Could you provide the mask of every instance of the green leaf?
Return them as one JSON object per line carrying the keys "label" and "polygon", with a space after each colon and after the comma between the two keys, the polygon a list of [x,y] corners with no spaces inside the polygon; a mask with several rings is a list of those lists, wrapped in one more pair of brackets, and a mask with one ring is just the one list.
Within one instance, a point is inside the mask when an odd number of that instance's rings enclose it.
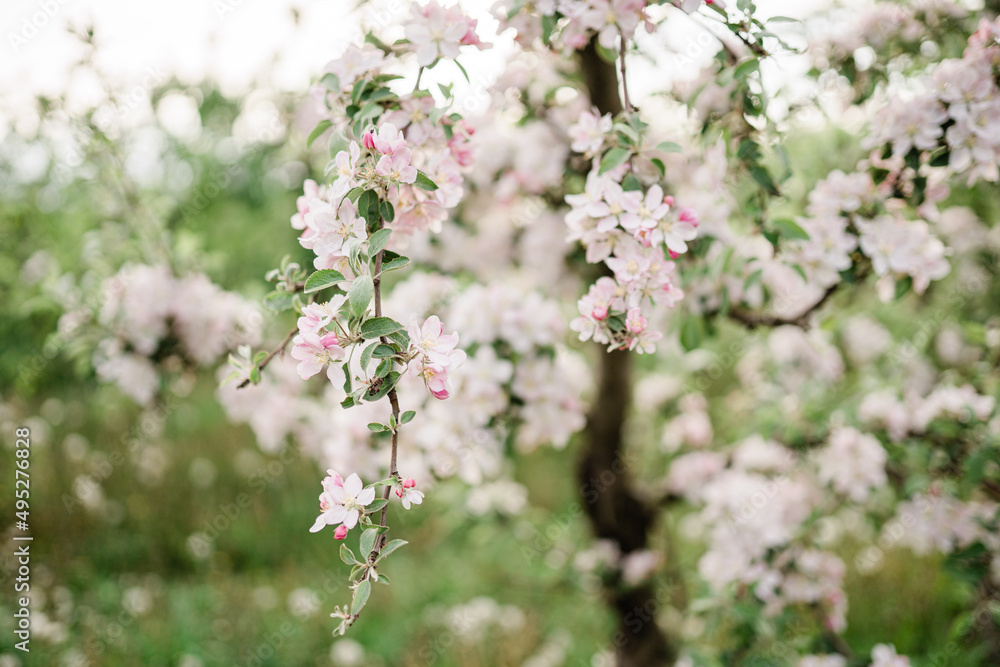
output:
{"label": "green leaf", "polygon": [[390,318],[386,317],[378,317],[369,319],[362,323],[360,332],[364,339],[371,339],[389,335],[404,328],[401,324]]}
{"label": "green leaf", "polygon": [[403,413],[400,417],[400,424],[405,424],[409,422],[414,418],[416,413],[412,410],[408,410]]}
{"label": "green leaf", "polygon": [[353,565],[358,563],[357,559],[352,551],[346,544],[342,543],[340,550],[340,556],[343,562],[349,565]]}
{"label": "green leaf", "polygon": [[383,201],[380,205],[380,214],[382,218],[387,222],[391,223],[394,219],[394,208],[390,201]]}
{"label": "green leaf", "polygon": [[468,73],[462,64],[457,60],[453,60],[454,64],[459,68],[467,82],[471,84],[471,80]]}
{"label": "green leaf", "polygon": [[402,268],[406,266],[410,263],[410,258],[403,256],[397,256],[383,262],[382,267],[382,273]]}
{"label": "green leaf", "polygon": [[639,145],[641,141],[640,137],[636,131],[631,127],[623,123],[615,123],[613,129],[619,133],[622,137],[626,139],[631,146]]}
{"label": "green leaf", "polygon": [[661,177],[661,178],[665,177],[665,171],[666,171],[664,162],[658,158],[652,158],[651,162],[658,171]]}
{"label": "green leaf", "polygon": [[906,277],[898,281],[895,288],[895,299],[898,300],[901,298],[911,290],[913,281],[911,276],[906,276]]}
{"label": "green leaf", "polygon": [[323,290],[347,279],[338,271],[330,269],[325,269],[316,271],[306,280],[304,288],[304,293],[308,294]]}
{"label": "green leaf", "polygon": [[542,15],[542,38],[545,45],[550,43],[552,34],[557,23],[557,16],[554,14],[550,15]]}
{"label": "green leaf", "polygon": [[759,144],[752,140],[745,137],[740,143],[737,153],[737,157],[742,161],[751,162],[757,161],[761,155]]}
{"label": "green leaf", "polygon": [[293,297],[293,293],[273,291],[266,296],[263,301],[266,307],[277,313],[287,310],[292,307]]}
{"label": "green leaf", "polygon": [[392,230],[384,228],[377,231],[370,236],[368,240],[369,247],[368,252],[369,258],[374,258],[387,244],[392,233]]}
{"label": "green leaf", "polygon": [[309,135],[306,143],[309,148],[314,141],[333,125],[329,119],[324,119],[318,123]]}
{"label": "green leaf", "polygon": [[664,141],[656,146],[656,150],[658,151],[670,153],[682,153],[682,147],[677,143],[668,141]]}
{"label": "green leaf", "polygon": [[799,225],[795,222],[789,219],[777,219],[773,221],[774,225],[781,234],[788,239],[808,240],[812,237]]}
{"label": "green leaf", "polygon": [[376,563],[408,543],[406,540],[397,539],[389,542],[383,547],[376,561]]}
{"label": "green leaf", "polygon": [[778,195],[779,193],[777,188],[770,173],[764,166],[757,165],[750,168],[750,173],[754,180],[766,190],[770,195]]}
{"label": "green leaf", "polygon": [[362,369],[366,369],[372,357],[374,350],[378,345],[377,343],[367,346],[362,352],[360,358],[360,365]]}
{"label": "green leaf", "polygon": [[423,172],[418,170],[416,180],[414,185],[426,191],[434,191],[438,189],[437,184],[433,181]]}
{"label": "green leaf", "polygon": [[261,375],[259,366],[255,366],[250,369],[249,378],[250,382],[255,385],[260,384],[261,380]]}
{"label": "green leaf", "polygon": [[615,148],[608,151],[604,156],[600,165],[599,176],[619,166],[628,160],[631,154],[629,150],[622,148]]}
{"label": "green leaf", "polygon": [[365,219],[367,223],[375,225],[379,217],[379,210],[380,200],[377,193],[373,190],[365,190],[359,197],[357,201],[358,214]]}
{"label": "green leaf", "polygon": [[394,342],[399,345],[400,349],[407,349],[410,342],[409,336],[405,329],[393,333],[388,336]]}
{"label": "green leaf", "polygon": [[368,429],[373,432],[383,432],[389,429],[383,424],[375,422],[367,424]]}
{"label": "green leaf", "polygon": [[380,399],[386,395],[390,390],[394,388],[400,377],[400,373],[395,371],[390,372],[382,379],[382,383],[376,392],[365,397],[369,401],[375,401]]}
{"label": "green leaf", "polygon": [[367,83],[367,81],[363,78],[357,81],[353,87],[351,95],[351,99],[354,104],[358,104],[360,101],[362,93]]}
{"label": "green leaf", "polygon": [[796,23],[800,22],[799,19],[783,16],[774,16],[767,20],[768,23]]}
{"label": "green leaf", "polygon": [[[382,509],[386,505],[388,504],[388,500],[379,498],[375,500],[371,503],[365,508],[366,513],[371,514]],[[381,532],[380,530],[375,532]]]}
{"label": "green leaf", "polygon": [[634,174],[628,173],[622,181],[622,188],[626,191],[638,191],[642,190],[642,184]]}
{"label": "green leaf", "polygon": [[366,312],[371,301],[374,295],[374,287],[372,278],[368,275],[361,275],[355,279],[348,293],[348,297],[350,304],[352,314],[356,317],[361,317]]}
{"label": "green leaf", "polygon": [[395,97],[395,95],[389,88],[381,87],[376,89],[369,95],[365,98],[370,102],[375,102]]}
{"label": "green leaf", "polygon": [[704,335],[704,329],[701,317],[689,317],[683,324],[680,336],[680,342],[686,351],[690,351],[699,347]]}
{"label": "green leaf", "polygon": [[744,79],[754,72],[758,71],[759,67],[759,61],[754,57],[737,66],[733,73],[733,77],[738,80]]}
{"label": "green leaf", "polygon": [[355,615],[359,614],[367,602],[371,591],[371,585],[370,581],[366,579],[359,584],[355,590],[355,594],[351,609],[351,614]]}
{"label": "green leaf", "polygon": [[367,529],[362,534],[360,540],[360,550],[362,554],[367,555],[372,551],[378,534],[375,529]]}
{"label": "green leaf", "polygon": [[340,90],[340,81],[336,74],[331,73],[327,73],[320,79],[319,84],[326,88],[328,91],[339,92]]}
{"label": "green leaf", "polygon": [[380,343],[374,346],[372,356],[376,358],[390,358],[396,355],[397,351],[391,346]]}

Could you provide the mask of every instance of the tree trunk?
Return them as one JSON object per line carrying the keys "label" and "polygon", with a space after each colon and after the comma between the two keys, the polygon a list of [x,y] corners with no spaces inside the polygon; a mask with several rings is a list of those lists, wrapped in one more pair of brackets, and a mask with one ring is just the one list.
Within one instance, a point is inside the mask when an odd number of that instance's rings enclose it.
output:
{"label": "tree trunk", "polygon": [[[630,352],[605,353],[601,351],[597,392],[587,420],[586,445],[578,470],[586,511],[597,537],[614,541],[623,555],[646,548],[655,517],[654,512],[633,493],[623,455],[623,427],[631,404],[632,358]],[[619,627],[613,639],[619,667],[656,667],[672,665],[676,659],[675,651],[655,621],[659,603],[651,584],[626,589],[618,582],[611,582],[604,591],[608,601],[619,617]],[[580,54],[582,71],[591,100],[601,113],[619,114],[623,109],[618,90],[619,83],[615,66],[600,59],[593,39]]]}

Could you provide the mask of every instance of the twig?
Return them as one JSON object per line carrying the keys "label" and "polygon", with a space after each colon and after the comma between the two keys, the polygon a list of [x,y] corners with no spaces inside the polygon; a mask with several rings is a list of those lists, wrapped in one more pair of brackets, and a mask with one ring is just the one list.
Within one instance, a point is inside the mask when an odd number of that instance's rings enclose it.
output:
{"label": "twig", "polygon": [[[288,344],[298,331],[297,327],[291,330],[280,344],[276,347],[256,366],[258,371],[262,371],[278,353],[283,351]],[[250,384],[250,379],[248,378],[239,384],[237,388],[240,389],[244,388]]]}
{"label": "twig", "polygon": [[[739,309],[729,310],[728,317],[745,325],[748,329],[753,330],[760,327],[776,327],[786,325],[793,325],[805,330],[810,329],[810,316],[822,307],[833,295],[841,283],[837,283],[828,288],[820,299],[800,314],[792,317],[783,317],[761,313],[756,313]],[[718,310],[711,314],[718,314]]]}

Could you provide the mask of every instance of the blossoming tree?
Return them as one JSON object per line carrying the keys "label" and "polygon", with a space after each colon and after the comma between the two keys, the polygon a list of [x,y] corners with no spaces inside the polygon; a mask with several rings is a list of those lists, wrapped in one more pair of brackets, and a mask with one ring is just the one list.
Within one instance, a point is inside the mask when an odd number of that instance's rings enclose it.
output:
{"label": "blossoming tree", "polygon": [[[876,574],[893,548],[938,555],[973,584],[954,641],[1000,661],[992,609],[1000,586],[1000,418],[996,413],[998,322],[993,278],[1000,241],[994,228],[1000,147],[1000,22],[949,2],[886,3],[803,22],[761,15],[753,1],[501,0],[492,8],[503,38],[513,38],[505,70],[487,91],[489,112],[462,117],[454,85],[427,85],[425,73],[469,80],[462,53],[485,48],[478,23],[456,6],[432,1],[414,4],[397,32],[372,32],[328,65],[308,102],[321,116],[307,143],[327,146],[322,179],[308,180],[289,223],[313,261],[310,269],[286,257],[270,274],[269,310],[295,313],[297,324],[276,347],[254,353],[261,332],[238,324],[248,304],[195,274],[178,276],[163,264],[127,265],[96,319],[102,333],[93,353],[96,371],[140,402],[153,400],[163,366],[160,342],[174,335],[189,366],[207,365],[240,343],[219,396],[231,420],[249,423],[266,449],[290,437],[328,469],[311,532],[331,533],[350,572],[351,601],[332,610],[340,635],[358,621],[376,583],[387,583],[385,559],[407,542],[390,535],[392,502],[412,510],[441,479],[455,476],[497,509],[519,493],[509,460],[577,440],[580,504],[597,540],[579,549],[573,565],[599,588],[619,620],[615,635],[597,653],[622,665],[797,664],[801,666],[908,665],[891,641],[861,650],[848,642],[847,573]],[[806,59],[805,91],[786,90],[777,64]],[[687,80],[665,81],[648,62],[687,65]],[[832,150],[801,149],[841,132]],[[190,306],[205,299],[215,304],[207,320]],[[696,560],[677,556],[687,542],[699,545]]]}

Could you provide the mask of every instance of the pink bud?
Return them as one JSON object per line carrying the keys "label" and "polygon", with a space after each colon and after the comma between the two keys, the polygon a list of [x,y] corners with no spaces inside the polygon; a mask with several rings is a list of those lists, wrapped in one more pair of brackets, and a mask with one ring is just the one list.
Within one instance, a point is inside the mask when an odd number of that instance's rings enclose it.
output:
{"label": "pink bud", "polygon": [[412,478],[407,478],[403,481],[402,485],[404,489],[414,488],[416,483],[414,479]]}
{"label": "pink bud", "polygon": [[398,497],[402,498],[404,492],[402,486],[400,486],[396,488],[395,492],[397,496]]}
{"label": "pink bud", "polygon": [[600,321],[604,320],[607,316],[608,312],[606,307],[598,305],[594,307],[591,314],[594,319]]}
{"label": "pink bud", "polygon": [[374,138],[371,131],[366,131],[363,135],[362,142],[365,147],[370,150],[375,150],[375,145]]}
{"label": "pink bud", "polygon": [[668,253],[671,259],[677,259],[680,255],[680,253],[678,253],[672,250],[668,249]]}
{"label": "pink bud", "polygon": [[692,208],[686,207],[680,212],[679,216],[679,220],[690,224],[695,227],[697,227],[699,223],[695,212]]}
{"label": "pink bud", "polygon": [[335,530],[334,535],[335,539],[340,540],[344,540],[348,533],[348,528],[344,525],[339,525]]}
{"label": "pink bud", "polygon": [[664,203],[668,206],[673,206],[674,202],[674,197],[669,195],[668,195],[664,197]]}

